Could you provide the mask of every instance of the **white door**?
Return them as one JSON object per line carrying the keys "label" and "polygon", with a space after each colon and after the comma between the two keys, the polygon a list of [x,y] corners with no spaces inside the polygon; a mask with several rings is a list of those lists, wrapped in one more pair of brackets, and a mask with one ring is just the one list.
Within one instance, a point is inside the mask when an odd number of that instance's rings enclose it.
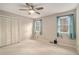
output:
{"label": "white door", "polygon": [[15,43],[19,41],[18,36],[19,32],[18,34],[18,20],[14,19],[10,20],[12,21],[12,43]]}

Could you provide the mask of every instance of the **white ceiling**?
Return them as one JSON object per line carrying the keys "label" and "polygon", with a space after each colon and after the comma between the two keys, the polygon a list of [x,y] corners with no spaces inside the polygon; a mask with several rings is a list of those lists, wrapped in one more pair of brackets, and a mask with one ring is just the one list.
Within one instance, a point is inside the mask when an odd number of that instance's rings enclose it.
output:
{"label": "white ceiling", "polygon": [[64,12],[70,10],[75,9],[77,5],[77,3],[35,3],[33,4],[37,7],[41,6],[45,8],[44,9],[39,11],[40,13],[40,15],[36,14],[28,15],[28,12],[26,11],[20,11],[19,9],[27,7],[25,6],[25,2],[24,4],[22,3],[0,3],[0,10],[4,10],[9,12],[17,14],[28,17],[33,18],[37,18],[46,16],[57,13]]}

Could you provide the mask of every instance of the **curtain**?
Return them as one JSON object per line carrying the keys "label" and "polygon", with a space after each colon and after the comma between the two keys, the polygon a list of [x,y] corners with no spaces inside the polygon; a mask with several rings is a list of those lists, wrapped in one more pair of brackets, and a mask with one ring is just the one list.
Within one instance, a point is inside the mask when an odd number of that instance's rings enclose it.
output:
{"label": "curtain", "polygon": [[70,21],[69,25],[70,23],[69,30],[69,36],[71,39],[75,39],[76,37],[76,33],[75,28],[76,30],[75,26],[74,15],[73,14],[69,16]]}
{"label": "curtain", "polygon": [[32,25],[33,23],[32,29],[32,35],[34,39],[35,31],[35,20],[33,20],[33,21]]}
{"label": "curtain", "polygon": [[59,26],[58,25],[60,20],[58,16],[57,19],[56,23],[57,27],[56,26],[57,30],[56,28],[57,32],[57,37],[59,37],[59,33],[60,35],[59,30]]}
{"label": "curtain", "polygon": [[42,35],[42,19],[40,19],[40,35]]}

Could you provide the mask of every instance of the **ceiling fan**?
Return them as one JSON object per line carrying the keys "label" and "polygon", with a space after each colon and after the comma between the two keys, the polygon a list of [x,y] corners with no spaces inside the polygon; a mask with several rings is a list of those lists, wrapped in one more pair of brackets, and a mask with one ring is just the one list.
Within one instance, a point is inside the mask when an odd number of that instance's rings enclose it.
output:
{"label": "ceiling fan", "polygon": [[37,11],[39,10],[43,10],[45,8],[41,7],[36,7],[31,3],[25,3],[26,7],[25,9],[18,9],[21,11],[28,11],[28,14],[31,15],[33,13],[39,14],[39,15],[41,14]]}

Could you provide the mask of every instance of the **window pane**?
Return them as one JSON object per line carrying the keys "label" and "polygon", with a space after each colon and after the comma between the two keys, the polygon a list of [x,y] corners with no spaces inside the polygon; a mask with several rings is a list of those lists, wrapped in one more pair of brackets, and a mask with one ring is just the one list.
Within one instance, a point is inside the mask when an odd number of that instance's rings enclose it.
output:
{"label": "window pane", "polygon": [[35,21],[35,32],[40,32],[41,30],[40,31],[41,27],[41,21],[40,20],[38,21],[39,20]]}

